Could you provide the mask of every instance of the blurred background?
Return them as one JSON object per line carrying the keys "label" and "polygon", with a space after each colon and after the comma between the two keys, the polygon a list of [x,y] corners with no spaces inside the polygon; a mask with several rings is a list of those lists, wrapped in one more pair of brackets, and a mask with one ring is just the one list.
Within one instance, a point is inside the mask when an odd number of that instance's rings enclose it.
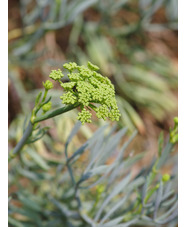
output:
{"label": "blurred background", "polygon": [[[163,130],[165,134],[169,133],[169,128],[173,126],[173,117],[177,116],[177,91],[178,87],[177,80],[178,40],[177,22],[178,18],[177,11],[177,0],[89,0],[8,0],[9,12],[9,76],[8,83],[9,91],[8,98],[9,116],[8,120],[9,126],[9,148],[12,149],[21,137],[25,116],[29,117],[34,104],[35,97],[42,88],[42,82],[47,80],[51,70],[61,68],[65,62],[74,61],[80,64],[86,64],[88,60],[99,66],[102,74],[110,78],[115,86],[118,104],[122,116],[118,125],[118,129],[127,126],[129,130],[129,136],[136,128],[139,133],[134,142],[138,152],[147,151],[151,157],[157,150],[159,133]],[[52,126],[47,134],[53,138],[52,146],[60,153],[65,141],[76,121],[76,111],[72,111],[62,117],[57,117],[42,124]],[[75,140],[76,145],[81,144],[83,140],[89,138],[98,127],[102,125],[103,121],[95,119],[95,124],[87,124],[81,128],[81,136]],[[55,90],[51,91],[53,107],[55,108],[61,105],[61,101],[59,97],[63,92],[56,83]],[[36,146],[48,149],[44,142],[38,141]]]}

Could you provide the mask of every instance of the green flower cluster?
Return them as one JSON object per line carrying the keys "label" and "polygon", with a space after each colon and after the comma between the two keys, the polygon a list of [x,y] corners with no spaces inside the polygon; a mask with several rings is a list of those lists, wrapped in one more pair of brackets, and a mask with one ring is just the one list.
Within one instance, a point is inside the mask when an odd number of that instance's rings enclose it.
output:
{"label": "green flower cluster", "polygon": [[49,76],[51,78],[58,81],[63,88],[65,92],[60,98],[62,99],[62,103],[67,105],[72,104],[79,104],[82,110],[78,115],[78,119],[84,124],[86,122],[91,122],[91,118],[92,114],[90,108],[91,108],[95,111],[98,118],[106,120],[106,118],[110,118],[113,121],[118,121],[120,116],[115,97],[115,92],[114,87],[111,82],[108,78],[102,76],[100,73],[96,72],[100,68],[90,62],[88,62],[87,66],[79,66],[75,62],[71,63],[67,63],[62,66],[70,72],[67,75],[70,81],[65,83],[61,82],[61,78],[64,76],[60,70],[53,70]]}
{"label": "green flower cluster", "polygon": [[63,75],[61,70],[59,69],[57,70],[52,70],[52,71],[49,76],[50,78],[56,81],[57,79],[57,81],[61,79],[64,75]]}
{"label": "green flower cluster", "polygon": [[48,80],[44,83],[43,81],[43,85],[47,91],[48,90],[49,90],[53,88],[54,86],[52,82]]}
{"label": "green flower cluster", "polygon": [[81,112],[78,113],[78,115],[77,119],[81,121],[83,125],[85,122],[90,123],[91,123],[90,117],[91,119],[92,114],[84,108]]}

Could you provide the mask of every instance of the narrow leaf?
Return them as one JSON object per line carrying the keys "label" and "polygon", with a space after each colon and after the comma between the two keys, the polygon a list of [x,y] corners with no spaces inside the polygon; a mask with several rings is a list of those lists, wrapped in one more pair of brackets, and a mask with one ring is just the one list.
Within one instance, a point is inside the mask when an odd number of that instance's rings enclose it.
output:
{"label": "narrow leaf", "polygon": [[118,202],[114,205],[113,206],[108,212],[102,219],[100,223],[101,224],[103,224],[105,220],[106,221],[111,215],[113,215],[116,210],[120,208],[120,206],[122,206],[126,201],[129,196],[128,194],[123,198],[118,201],[120,202]]}
{"label": "narrow leaf", "polygon": [[123,216],[121,216],[119,217],[114,219],[104,224],[100,223],[98,226],[99,227],[111,227],[115,226],[123,220]]}
{"label": "narrow leaf", "polygon": [[128,175],[124,177],[122,181],[116,186],[118,187],[115,187],[108,197],[105,199],[98,211],[94,219],[96,221],[98,221],[99,218],[106,205],[108,204],[113,197],[120,193],[129,182],[130,180],[130,174],[128,174]]}
{"label": "narrow leaf", "polygon": [[76,135],[81,126],[81,122],[79,121],[78,120],[71,132],[67,140],[66,144],[69,144],[74,136]]}
{"label": "narrow leaf", "polygon": [[31,149],[27,149],[27,151],[26,151],[32,158],[42,169],[47,170],[49,169],[49,167],[42,157],[37,153],[33,150]]}

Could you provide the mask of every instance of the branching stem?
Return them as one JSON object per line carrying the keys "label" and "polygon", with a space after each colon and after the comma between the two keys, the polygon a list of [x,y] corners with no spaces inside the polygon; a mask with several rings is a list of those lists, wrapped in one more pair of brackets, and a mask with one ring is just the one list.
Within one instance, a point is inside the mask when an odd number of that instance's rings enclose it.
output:
{"label": "branching stem", "polygon": [[23,147],[26,143],[33,130],[34,124],[48,119],[64,113],[69,111],[79,106],[79,104],[75,103],[77,104],[72,105],[64,106],[66,107],[59,108],[48,113],[44,115],[42,115],[38,117],[32,118],[31,121],[29,121],[28,125],[25,131],[24,132],[23,136],[14,149],[11,153],[10,156],[9,160],[11,160]]}
{"label": "branching stem", "polygon": [[25,131],[24,132],[23,136],[14,149],[11,155],[13,156],[17,154],[22,148],[26,142],[28,138],[31,134],[33,129],[33,124],[29,121],[28,125]]}
{"label": "branching stem", "polygon": [[33,124],[36,123],[46,120],[50,118],[52,118],[56,116],[69,111],[79,106],[79,104],[73,104],[75,105],[70,105],[54,110],[44,115],[37,117],[33,120]]}

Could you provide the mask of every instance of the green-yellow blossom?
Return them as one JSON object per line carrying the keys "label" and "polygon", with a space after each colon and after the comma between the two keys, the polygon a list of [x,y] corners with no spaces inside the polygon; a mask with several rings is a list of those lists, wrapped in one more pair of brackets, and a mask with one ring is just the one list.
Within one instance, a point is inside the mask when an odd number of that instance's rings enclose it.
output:
{"label": "green-yellow blossom", "polygon": [[91,122],[92,111],[94,110],[98,118],[106,120],[107,117],[113,121],[119,121],[120,114],[115,97],[115,92],[114,87],[110,80],[106,77],[102,76],[100,73],[96,72],[99,68],[98,66],[94,65],[90,62],[88,62],[87,66],[79,66],[73,62],[69,62],[71,63],[66,63],[62,66],[70,72],[66,74],[68,75],[69,81],[64,83],[60,80],[62,77],[62,72],[60,71],[53,70],[49,77],[55,80],[58,80],[60,84],[63,88],[65,92],[60,98],[62,99],[62,103],[67,105],[72,104],[77,104],[81,107],[82,111],[78,115],[78,119],[83,123],[87,122]]}
{"label": "green-yellow blossom", "polygon": [[77,119],[81,121],[83,125],[85,122],[90,123],[92,122],[91,119],[92,114],[84,108],[81,112],[78,113],[78,115]]}
{"label": "green-yellow blossom", "polygon": [[66,63],[62,66],[66,69],[70,71],[68,72],[72,72],[74,69],[77,69],[77,65],[74,61],[73,64],[71,61],[70,63]]}
{"label": "green-yellow blossom", "polygon": [[90,62],[87,63],[89,64],[87,64],[89,69],[94,71],[98,71],[99,69],[99,67],[95,65]]}
{"label": "green-yellow blossom", "polygon": [[77,98],[75,97],[71,91],[69,91],[65,93],[60,97],[62,99],[62,103],[65,104],[75,104],[77,102]]}
{"label": "green-yellow blossom", "polygon": [[52,82],[48,80],[44,83],[43,81],[43,85],[47,91],[48,90],[49,90],[53,88],[54,86]]}
{"label": "green-yellow blossom", "polygon": [[58,81],[64,76],[61,70],[59,69],[57,70],[52,70],[52,71],[49,76],[50,78],[56,81],[57,79]]}

